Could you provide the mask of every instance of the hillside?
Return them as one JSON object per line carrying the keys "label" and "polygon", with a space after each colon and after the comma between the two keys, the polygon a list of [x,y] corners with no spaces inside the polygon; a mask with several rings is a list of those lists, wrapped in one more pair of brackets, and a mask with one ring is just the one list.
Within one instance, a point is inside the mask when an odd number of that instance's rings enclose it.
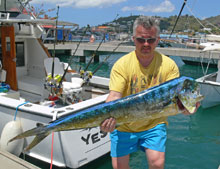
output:
{"label": "hillside", "polygon": [[[196,32],[207,33],[209,33],[209,31],[202,29],[205,28],[201,25],[204,25],[206,29],[207,28],[210,28],[212,33],[219,34],[220,34],[220,15],[213,17],[207,18],[203,20],[197,19],[199,18],[196,19],[192,16],[186,15],[182,15],[184,16],[180,16],[174,32],[185,32],[193,34]],[[118,27],[119,26],[123,28],[122,30],[126,31],[126,26],[128,31],[131,27],[132,26],[134,21],[138,16],[139,15],[132,15],[134,16],[122,17],[121,17],[116,20],[103,24],[102,25],[110,26],[114,27]],[[160,18],[160,25],[161,31],[166,31],[170,32],[172,30],[176,20],[177,16],[177,15],[168,17],[162,17],[156,16],[156,17]]]}

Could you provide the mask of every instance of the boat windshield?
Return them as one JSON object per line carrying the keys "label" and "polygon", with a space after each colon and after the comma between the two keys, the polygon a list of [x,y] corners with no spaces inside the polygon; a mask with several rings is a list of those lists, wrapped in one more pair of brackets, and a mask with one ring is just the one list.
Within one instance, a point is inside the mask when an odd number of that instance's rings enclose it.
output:
{"label": "boat windshield", "polygon": [[20,12],[21,5],[19,1],[17,0],[0,0],[0,12]]}

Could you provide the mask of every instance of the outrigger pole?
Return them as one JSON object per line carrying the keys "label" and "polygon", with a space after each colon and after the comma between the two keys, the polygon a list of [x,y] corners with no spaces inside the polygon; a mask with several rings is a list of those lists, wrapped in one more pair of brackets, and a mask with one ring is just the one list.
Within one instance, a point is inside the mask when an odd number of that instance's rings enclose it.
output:
{"label": "outrigger pole", "polygon": [[184,2],[182,6],[178,16],[176,20],[173,28],[170,34],[169,38],[170,38],[175,28],[180,16],[185,5],[187,0],[184,0]]}
{"label": "outrigger pole", "polygon": [[[112,52],[107,56],[106,57],[103,62],[100,63],[92,73],[94,75],[101,67],[107,60],[118,48],[124,41],[124,40],[115,47],[117,48],[114,48]],[[117,14],[114,20],[115,22],[116,20],[119,15],[120,14]]]}
{"label": "outrigger pole", "polygon": [[68,61],[68,65],[65,70],[59,83],[59,88],[61,86],[62,82],[63,81],[66,74],[70,65],[72,62],[73,57],[75,56],[76,52],[78,49],[83,39],[83,38],[85,35],[87,31],[90,27],[88,24],[78,44],[77,45],[77,46],[72,56],[71,57],[69,63]]}
{"label": "outrigger pole", "polygon": [[104,61],[100,63],[92,73],[94,75],[101,67],[107,60],[119,47],[124,41],[123,41],[117,45],[109,55],[105,57]]}
{"label": "outrigger pole", "polygon": [[87,65],[84,71],[86,72],[91,63],[95,56],[102,43],[104,42],[105,38],[105,32],[104,35],[96,50],[94,52]]}
{"label": "outrigger pole", "polygon": [[52,69],[52,74],[51,75],[53,79],[54,77],[54,66],[55,52],[57,40],[57,28],[58,22],[59,10],[59,6],[57,6],[57,16],[56,21],[55,32],[55,36],[54,49],[53,56]]}

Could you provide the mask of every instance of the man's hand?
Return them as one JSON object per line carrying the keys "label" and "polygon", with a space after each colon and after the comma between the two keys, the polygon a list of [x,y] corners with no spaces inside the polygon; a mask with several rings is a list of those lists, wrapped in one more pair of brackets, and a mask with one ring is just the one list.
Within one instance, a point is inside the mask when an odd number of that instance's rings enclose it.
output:
{"label": "man's hand", "polygon": [[194,112],[192,113],[190,113],[186,108],[182,113],[185,115],[189,115],[193,114],[197,111],[200,106],[200,102],[197,102],[196,104],[196,108]]}
{"label": "man's hand", "polygon": [[111,118],[104,120],[100,126],[101,131],[108,132],[113,132],[115,128],[116,124],[116,120],[114,118]]}

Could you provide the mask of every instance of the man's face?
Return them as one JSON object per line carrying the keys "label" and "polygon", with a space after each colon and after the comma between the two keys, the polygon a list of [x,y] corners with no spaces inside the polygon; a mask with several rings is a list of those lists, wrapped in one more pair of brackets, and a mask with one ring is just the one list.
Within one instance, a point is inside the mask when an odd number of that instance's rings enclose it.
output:
{"label": "man's face", "polygon": [[138,56],[141,57],[148,57],[153,55],[153,52],[157,45],[159,41],[159,37],[157,37],[157,32],[156,28],[153,27],[149,29],[144,28],[143,26],[139,25],[136,29],[136,33],[134,37],[133,38],[134,42],[136,46],[136,51]]}

